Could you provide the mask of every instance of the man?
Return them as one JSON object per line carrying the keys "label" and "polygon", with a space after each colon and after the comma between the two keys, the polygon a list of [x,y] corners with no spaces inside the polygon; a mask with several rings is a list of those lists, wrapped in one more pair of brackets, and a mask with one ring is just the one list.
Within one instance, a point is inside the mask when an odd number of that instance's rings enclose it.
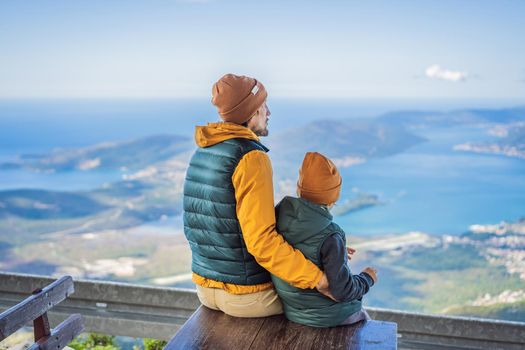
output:
{"label": "man", "polygon": [[191,247],[193,279],[197,286],[198,297],[203,305],[239,317],[262,317],[282,313],[282,305],[273,287],[269,272],[299,288],[316,288],[325,295],[329,295],[328,282],[322,271],[299,251],[290,246],[276,230],[271,163],[266,153],[268,149],[260,143],[259,136],[268,136],[267,126],[270,112],[266,104],[267,92],[261,83],[250,77],[227,74],[215,83],[212,90],[212,102],[216,107],[223,122],[196,127],[195,139],[198,147],[190,162],[184,186],[184,231]]}

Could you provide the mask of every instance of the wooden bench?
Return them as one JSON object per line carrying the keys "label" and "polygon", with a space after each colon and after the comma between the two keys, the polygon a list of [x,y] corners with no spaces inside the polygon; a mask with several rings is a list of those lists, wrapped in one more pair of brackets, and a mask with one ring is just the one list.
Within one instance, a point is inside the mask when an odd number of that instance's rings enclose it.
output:
{"label": "wooden bench", "polygon": [[266,350],[295,349],[299,350],[316,349],[397,349],[397,325],[391,322],[375,321],[364,321],[351,326],[343,326],[328,328],[316,328],[304,326],[288,321],[282,315],[263,318],[236,318],[214,310],[201,306],[187,321],[166,346],[164,350],[187,349],[243,349],[262,349]]}
{"label": "wooden bench", "polygon": [[83,331],[84,327],[82,318],[80,314],[73,314],[55,328],[51,329],[46,312],[64,300],[74,292],[73,279],[69,276],[65,276],[47,286],[42,289],[35,290],[31,296],[0,314],[0,342],[27,324],[33,321],[34,335],[35,343],[28,349],[33,350],[59,350],[63,348],[79,334]]}

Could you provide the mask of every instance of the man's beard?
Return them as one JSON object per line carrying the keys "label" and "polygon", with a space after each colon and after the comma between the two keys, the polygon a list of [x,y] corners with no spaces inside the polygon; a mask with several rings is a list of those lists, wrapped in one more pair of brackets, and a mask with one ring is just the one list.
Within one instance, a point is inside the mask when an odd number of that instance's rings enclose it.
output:
{"label": "man's beard", "polygon": [[264,137],[269,135],[268,124],[268,120],[267,118],[265,124],[263,128],[255,131],[253,132],[257,135],[256,136]]}
{"label": "man's beard", "polygon": [[257,130],[254,132],[256,136],[263,137],[267,136],[269,135],[269,131],[267,125],[265,128],[261,130]]}

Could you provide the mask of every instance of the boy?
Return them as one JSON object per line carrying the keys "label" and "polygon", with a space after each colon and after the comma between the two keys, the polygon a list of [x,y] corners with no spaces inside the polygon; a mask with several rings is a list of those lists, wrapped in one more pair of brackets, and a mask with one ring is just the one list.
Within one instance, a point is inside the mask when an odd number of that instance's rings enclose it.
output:
{"label": "boy", "polygon": [[330,327],[340,325],[346,325],[370,318],[362,306],[362,297],[377,280],[376,270],[368,267],[358,275],[353,275],[347,263],[349,257],[356,251],[346,247],[345,233],[337,224],[333,223],[329,210],[339,198],[342,180],[336,166],[327,158],[316,152],[308,152],[305,156],[299,175],[297,190],[299,198],[286,197],[276,206],[277,229],[292,246],[297,249],[324,271],[328,279],[331,293],[336,301],[329,299],[313,289],[297,289],[273,274],[272,279],[283,304],[286,317],[293,322],[316,327]]}

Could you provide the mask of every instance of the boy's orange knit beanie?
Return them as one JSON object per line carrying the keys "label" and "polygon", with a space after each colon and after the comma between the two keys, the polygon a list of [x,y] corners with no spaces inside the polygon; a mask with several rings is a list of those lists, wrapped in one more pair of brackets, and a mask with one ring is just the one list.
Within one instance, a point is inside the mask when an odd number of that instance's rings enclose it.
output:
{"label": "boy's orange knit beanie", "polygon": [[253,78],[245,76],[239,76],[232,74],[227,74],[222,77],[213,85],[212,92],[212,102],[217,108],[220,116],[224,121],[238,124],[242,124],[250,119],[254,115],[257,110],[265,101],[267,97],[267,93],[265,88],[262,83]]}
{"label": "boy's orange knit beanie", "polygon": [[299,196],[312,202],[319,204],[328,205],[334,203],[338,200],[342,183],[342,179],[337,168],[332,161],[321,154],[316,152],[308,152],[305,156],[300,171],[299,169],[298,192]]}

